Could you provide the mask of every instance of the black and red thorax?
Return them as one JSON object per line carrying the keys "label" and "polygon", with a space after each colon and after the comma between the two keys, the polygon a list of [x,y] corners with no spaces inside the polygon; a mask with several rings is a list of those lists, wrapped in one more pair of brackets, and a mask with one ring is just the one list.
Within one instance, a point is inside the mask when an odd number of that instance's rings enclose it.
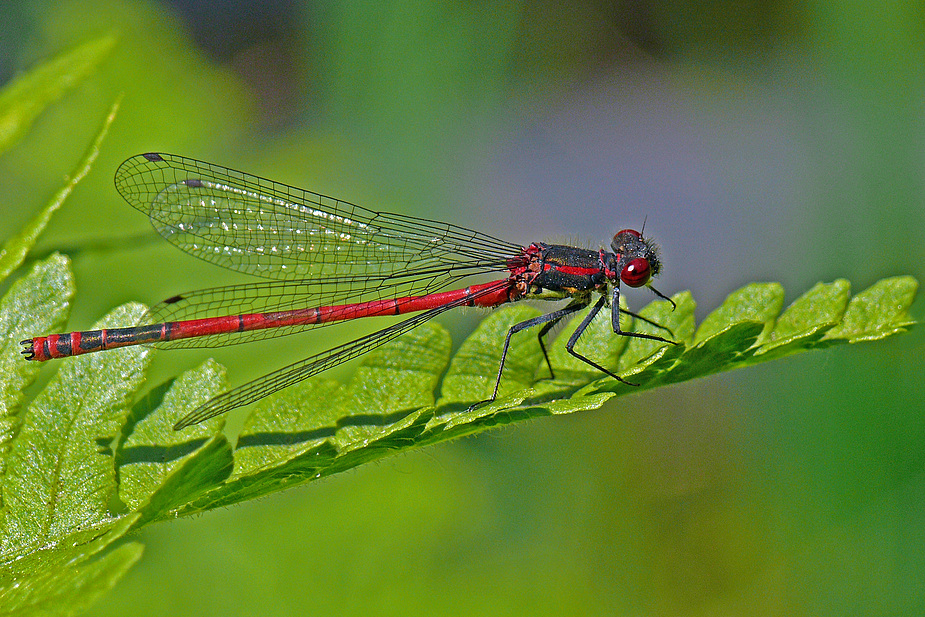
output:
{"label": "black and red thorax", "polygon": [[535,242],[525,249],[524,253],[529,258],[529,262],[523,272],[517,276],[518,282],[523,282],[526,287],[524,295],[535,295],[544,292],[562,293],[567,295],[582,294],[606,287],[607,283],[601,252],[562,245],[555,245]]}
{"label": "black and red thorax", "polygon": [[516,264],[511,264],[511,279],[521,296],[536,295],[549,292],[570,296],[586,294],[596,291],[604,293],[612,285],[619,285],[621,281],[632,287],[639,287],[646,284],[661,268],[654,245],[632,230],[622,230],[615,235],[611,246],[613,251],[583,249],[565,245],[534,243],[523,249],[523,260]]}

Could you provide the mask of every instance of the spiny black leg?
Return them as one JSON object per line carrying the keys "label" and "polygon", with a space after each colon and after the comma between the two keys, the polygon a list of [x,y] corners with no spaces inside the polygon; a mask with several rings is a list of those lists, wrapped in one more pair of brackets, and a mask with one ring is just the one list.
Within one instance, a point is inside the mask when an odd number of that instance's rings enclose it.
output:
{"label": "spiny black leg", "polygon": [[[544,338],[548,333],[565,315],[561,315],[555,319],[548,322],[541,328],[538,334],[538,341],[548,368],[550,373],[550,379],[554,379],[554,371],[551,364],[544,341]],[[589,304],[589,299],[574,299],[563,309],[566,310],[576,307],[580,310]]]}
{"label": "spiny black leg", "polygon": [[[669,333],[670,336],[674,337],[673,331],[667,327],[647,318],[626,309],[620,308],[620,312],[630,316],[637,320],[644,322],[652,326],[663,330]],[[673,343],[673,341],[668,341]]]}
{"label": "spiny black leg", "polygon": [[507,333],[502,351],[497,377],[493,392],[490,398],[476,403],[469,407],[470,411],[483,404],[492,402],[496,399],[500,384],[507,354],[509,349],[511,338],[514,334],[525,329],[539,325],[557,321],[587,306],[587,300],[583,303],[578,301],[574,301],[562,309],[521,322],[511,327]]}
{"label": "spiny black leg", "polygon": [[670,298],[663,294],[659,291],[650,285],[649,284],[649,289],[655,294],[662,299],[668,302],[672,305],[672,311],[676,310],[676,303]]}
{"label": "spiny black leg", "polygon": [[495,386],[491,397],[489,401],[495,400],[499,388],[507,353],[508,353],[511,339],[514,334],[525,329],[550,322],[555,322],[583,308],[587,303],[577,303],[573,302],[562,309],[521,322],[511,327],[506,336],[502,352]]}
{"label": "spiny black leg", "polygon": [[[638,385],[626,381],[611,371],[575,351],[574,346],[600,310],[602,309],[606,302],[606,297],[602,296],[594,306],[586,317],[571,335],[566,345],[566,349],[570,354],[602,372],[625,384],[634,386]],[[627,333],[617,333],[620,334],[629,334]]]}
{"label": "spiny black leg", "polygon": [[614,285],[613,290],[611,303],[612,309],[612,323],[614,334],[630,337],[657,341],[672,344],[677,344],[676,342],[654,335],[642,333],[622,331],[619,322],[619,317],[622,310],[619,306],[620,292],[619,286]]}

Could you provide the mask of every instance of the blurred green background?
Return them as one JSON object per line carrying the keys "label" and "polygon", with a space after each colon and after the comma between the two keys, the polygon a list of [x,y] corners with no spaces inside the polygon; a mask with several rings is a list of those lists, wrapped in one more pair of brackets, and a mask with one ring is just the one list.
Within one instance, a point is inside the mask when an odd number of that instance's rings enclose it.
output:
{"label": "blurred green background", "polygon": [[[122,109],[93,171],[54,219],[39,248],[73,255],[79,285],[70,325],[82,329],[111,307],[131,299],[153,303],[180,291],[242,280],[184,255],[158,239],[142,216],[122,202],[112,187],[112,171],[127,156],[153,149],[201,158],[380,209],[449,220],[519,242],[568,239],[597,247],[620,228],[645,226],[663,247],[662,292],[692,289],[704,315],[728,293],[749,281],[782,281],[791,300],[818,281],[846,277],[858,292],[879,278],[907,272],[923,279],[925,212],[925,9],[922,4],[800,1],[555,3],[551,2],[191,2],[51,0],[0,4],[0,80],[92,37],[115,32],[119,45],[97,73],[41,116],[29,137],[0,159],[0,232],[9,237],[46,201],[81,155],[115,96],[125,93]],[[545,418],[399,457],[253,503],[144,530],[145,557],[92,615],[912,615],[925,613],[925,399],[922,329],[885,343],[821,352],[625,398],[596,412]],[[215,350],[236,384],[283,364],[258,345]],[[152,384],[200,362],[203,351],[159,353]],[[442,319],[459,343],[482,313],[472,310]],[[334,341],[309,335],[291,360]],[[627,298],[636,309],[651,299],[643,289]]]}

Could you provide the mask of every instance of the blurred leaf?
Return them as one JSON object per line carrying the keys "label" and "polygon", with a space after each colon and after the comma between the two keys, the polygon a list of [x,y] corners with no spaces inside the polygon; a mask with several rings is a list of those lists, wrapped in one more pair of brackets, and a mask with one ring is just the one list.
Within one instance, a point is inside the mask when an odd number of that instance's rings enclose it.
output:
{"label": "blurred leaf", "polygon": [[78,166],[69,176],[64,186],[57,192],[49,203],[16,235],[6,241],[0,251],[0,281],[4,280],[11,272],[21,265],[26,255],[33,247],[37,238],[45,228],[54,212],[60,207],[75,187],[89,172],[100,151],[101,146],[116,115],[119,107],[119,99],[112,106],[109,113],[105,119],[104,123],[83,159]]}
{"label": "blurred leaf", "polygon": [[51,103],[58,99],[69,89],[79,83],[89,75],[114,46],[116,39],[112,36],[106,36],[83,44],[31,70],[15,79],[0,91],[0,154],[6,152],[30,127],[35,118]]}

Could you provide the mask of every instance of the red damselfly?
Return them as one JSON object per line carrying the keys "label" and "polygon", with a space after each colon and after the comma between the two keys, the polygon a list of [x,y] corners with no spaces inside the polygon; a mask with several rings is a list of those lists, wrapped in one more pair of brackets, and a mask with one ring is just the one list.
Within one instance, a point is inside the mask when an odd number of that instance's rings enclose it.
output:
{"label": "red damselfly", "polygon": [[[653,334],[623,331],[619,322],[620,312],[640,316],[620,308],[620,282],[634,288],[648,285],[658,297],[671,301],[648,284],[661,265],[654,244],[635,230],[625,229],[614,235],[610,252],[537,242],[522,246],[452,224],[398,214],[376,212],[342,201],[201,161],[165,154],[147,153],[126,160],[115,173],[115,187],[130,204],[147,215],[160,235],[183,251],[217,265],[266,279],[260,282],[200,290],[176,295],[154,306],[139,326],[43,336],[22,341],[25,358],[40,361],[137,344],[174,348],[221,346],[280,336],[357,318],[417,313],[403,321],[294,363],[213,398],[175,423],[177,430],[248,404],[376,348],[451,308],[466,306],[493,307],[523,299],[570,300],[565,307],[512,326],[506,337],[490,402],[496,399],[512,334],[539,325],[538,337],[548,368],[553,372],[543,339],[560,320],[591,305],[595,293],[601,295],[566,342],[567,352],[625,384],[620,376],[574,350],[576,342],[602,308],[610,305],[613,331],[619,335],[673,343]],[[499,280],[443,291],[468,276],[503,272]]]}

